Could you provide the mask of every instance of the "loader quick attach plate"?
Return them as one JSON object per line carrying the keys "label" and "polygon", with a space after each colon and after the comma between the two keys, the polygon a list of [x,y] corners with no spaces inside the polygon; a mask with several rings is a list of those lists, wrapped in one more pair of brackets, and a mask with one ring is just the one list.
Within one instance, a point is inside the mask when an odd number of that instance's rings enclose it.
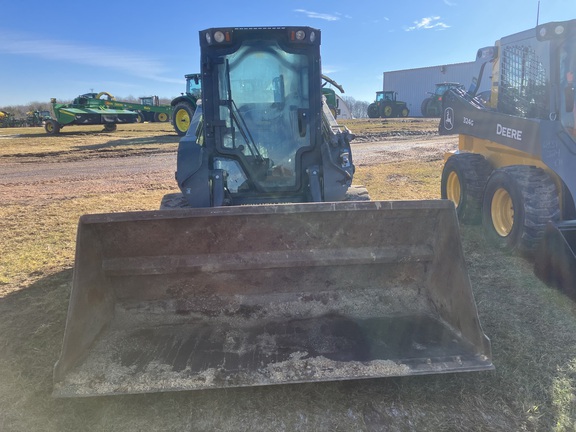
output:
{"label": "loader quick attach plate", "polygon": [[62,352],[54,371],[54,395],[66,397],[216,388],[482,370],[492,369],[490,344],[481,329],[463,257],[455,210],[451,201],[319,203],[231,207],[82,216],[79,224],[75,271]]}

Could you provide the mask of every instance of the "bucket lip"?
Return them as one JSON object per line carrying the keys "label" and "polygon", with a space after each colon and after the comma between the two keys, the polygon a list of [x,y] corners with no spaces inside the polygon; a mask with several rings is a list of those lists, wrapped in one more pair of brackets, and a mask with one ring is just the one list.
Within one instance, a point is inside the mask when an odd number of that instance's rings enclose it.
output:
{"label": "bucket lip", "polygon": [[257,205],[175,209],[169,210],[152,210],[114,213],[86,214],[80,217],[80,224],[86,224],[144,220],[177,219],[182,218],[215,216],[257,215],[274,214],[317,213],[339,211],[343,212],[352,211],[375,211],[414,210],[454,210],[454,203],[450,200],[441,200],[413,200],[391,201],[353,201],[306,203],[286,203]]}

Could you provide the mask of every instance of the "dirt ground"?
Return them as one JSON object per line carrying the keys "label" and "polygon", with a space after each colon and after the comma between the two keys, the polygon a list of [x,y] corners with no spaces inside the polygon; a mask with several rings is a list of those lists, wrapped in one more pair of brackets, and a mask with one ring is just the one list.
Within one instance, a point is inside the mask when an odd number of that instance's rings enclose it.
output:
{"label": "dirt ground", "polygon": [[[0,157],[0,203],[25,203],[31,201],[47,201],[91,193],[97,194],[124,191],[136,191],[142,188],[142,183],[171,183],[175,187],[174,174],[176,163],[175,143],[178,137],[168,135],[160,137],[155,148],[143,148],[131,149],[127,152],[116,144],[102,144],[112,134],[85,133],[73,132],[67,134],[65,128],[62,138],[75,142],[75,146],[83,151],[46,151],[10,154]],[[417,124],[416,128],[409,131],[379,132],[356,132],[356,139],[352,142],[353,158],[356,167],[409,160],[424,162],[441,159],[444,153],[456,149],[458,139],[454,136],[439,136],[430,130],[437,125],[437,120],[426,119]],[[0,133],[0,148],[5,140],[21,140],[43,138],[42,135]],[[122,140],[139,143],[143,141],[137,128],[141,125],[131,125],[132,136],[124,132]],[[169,132],[169,126],[161,126],[160,132]],[[9,128],[0,132],[10,132]]]}

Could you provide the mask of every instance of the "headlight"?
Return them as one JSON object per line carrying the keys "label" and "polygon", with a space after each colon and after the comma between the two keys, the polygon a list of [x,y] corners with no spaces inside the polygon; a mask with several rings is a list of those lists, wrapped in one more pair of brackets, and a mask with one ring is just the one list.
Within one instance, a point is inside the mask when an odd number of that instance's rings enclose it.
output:
{"label": "headlight", "polygon": [[574,32],[572,21],[565,21],[561,22],[555,22],[547,23],[537,27],[537,31],[536,35],[538,40],[543,41],[556,39],[561,40],[569,36],[567,34]]}
{"label": "headlight", "polygon": [[225,38],[225,36],[223,32],[221,31],[216,31],[214,34],[214,38],[216,42],[220,43],[224,42]]}
{"label": "headlight", "polygon": [[233,37],[233,28],[213,28],[203,31],[205,40],[208,45],[221,44],[231,44]]}

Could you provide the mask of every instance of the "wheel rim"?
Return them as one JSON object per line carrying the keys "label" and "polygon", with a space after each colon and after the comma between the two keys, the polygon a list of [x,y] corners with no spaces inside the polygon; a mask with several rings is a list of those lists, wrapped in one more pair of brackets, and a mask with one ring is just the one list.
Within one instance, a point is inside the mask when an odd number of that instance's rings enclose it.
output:
{"label": "wheel rim", "polygon": [[512,230],[514,222],[514,211],[512,199],[508,191],[500,187],[493,195],[491,206],[491,212],[492,222],[495,230],[500,236],[505,237],[509,235]]}
{"label": "wheel rim", "polygon": [[449,175],[447,180],[446,187],[446,194],[448,199],[454,202],[456,208],[458,207],[460,202],[461,196],[461,190],[460,181],[458,176],[456,172],[452,171]]}
{"label": "wheel rim", "polygon": [[384,115],[387,117],[391,116],[392,112],[392,107],[388,106],[387,105],[384,109]]}
{"label": "wheel rim", "polygon": [[160,113],[158,117],[159,121],[161,122],[165,122],[167,119],[167,114],[165,113]]}
{"label": "wheel rim", "polygon": [[187,131],[190,125],[190,118],[186,110],[182,109],[178,110],[175,116],[176,120],[176,124],[179,130],[183,131]]}
{"label": "wheel rim", "polygon": [[49,132],[53,132],[54,130],[54,125],[51,123],[47,123],[46,126],[46,130]]}

